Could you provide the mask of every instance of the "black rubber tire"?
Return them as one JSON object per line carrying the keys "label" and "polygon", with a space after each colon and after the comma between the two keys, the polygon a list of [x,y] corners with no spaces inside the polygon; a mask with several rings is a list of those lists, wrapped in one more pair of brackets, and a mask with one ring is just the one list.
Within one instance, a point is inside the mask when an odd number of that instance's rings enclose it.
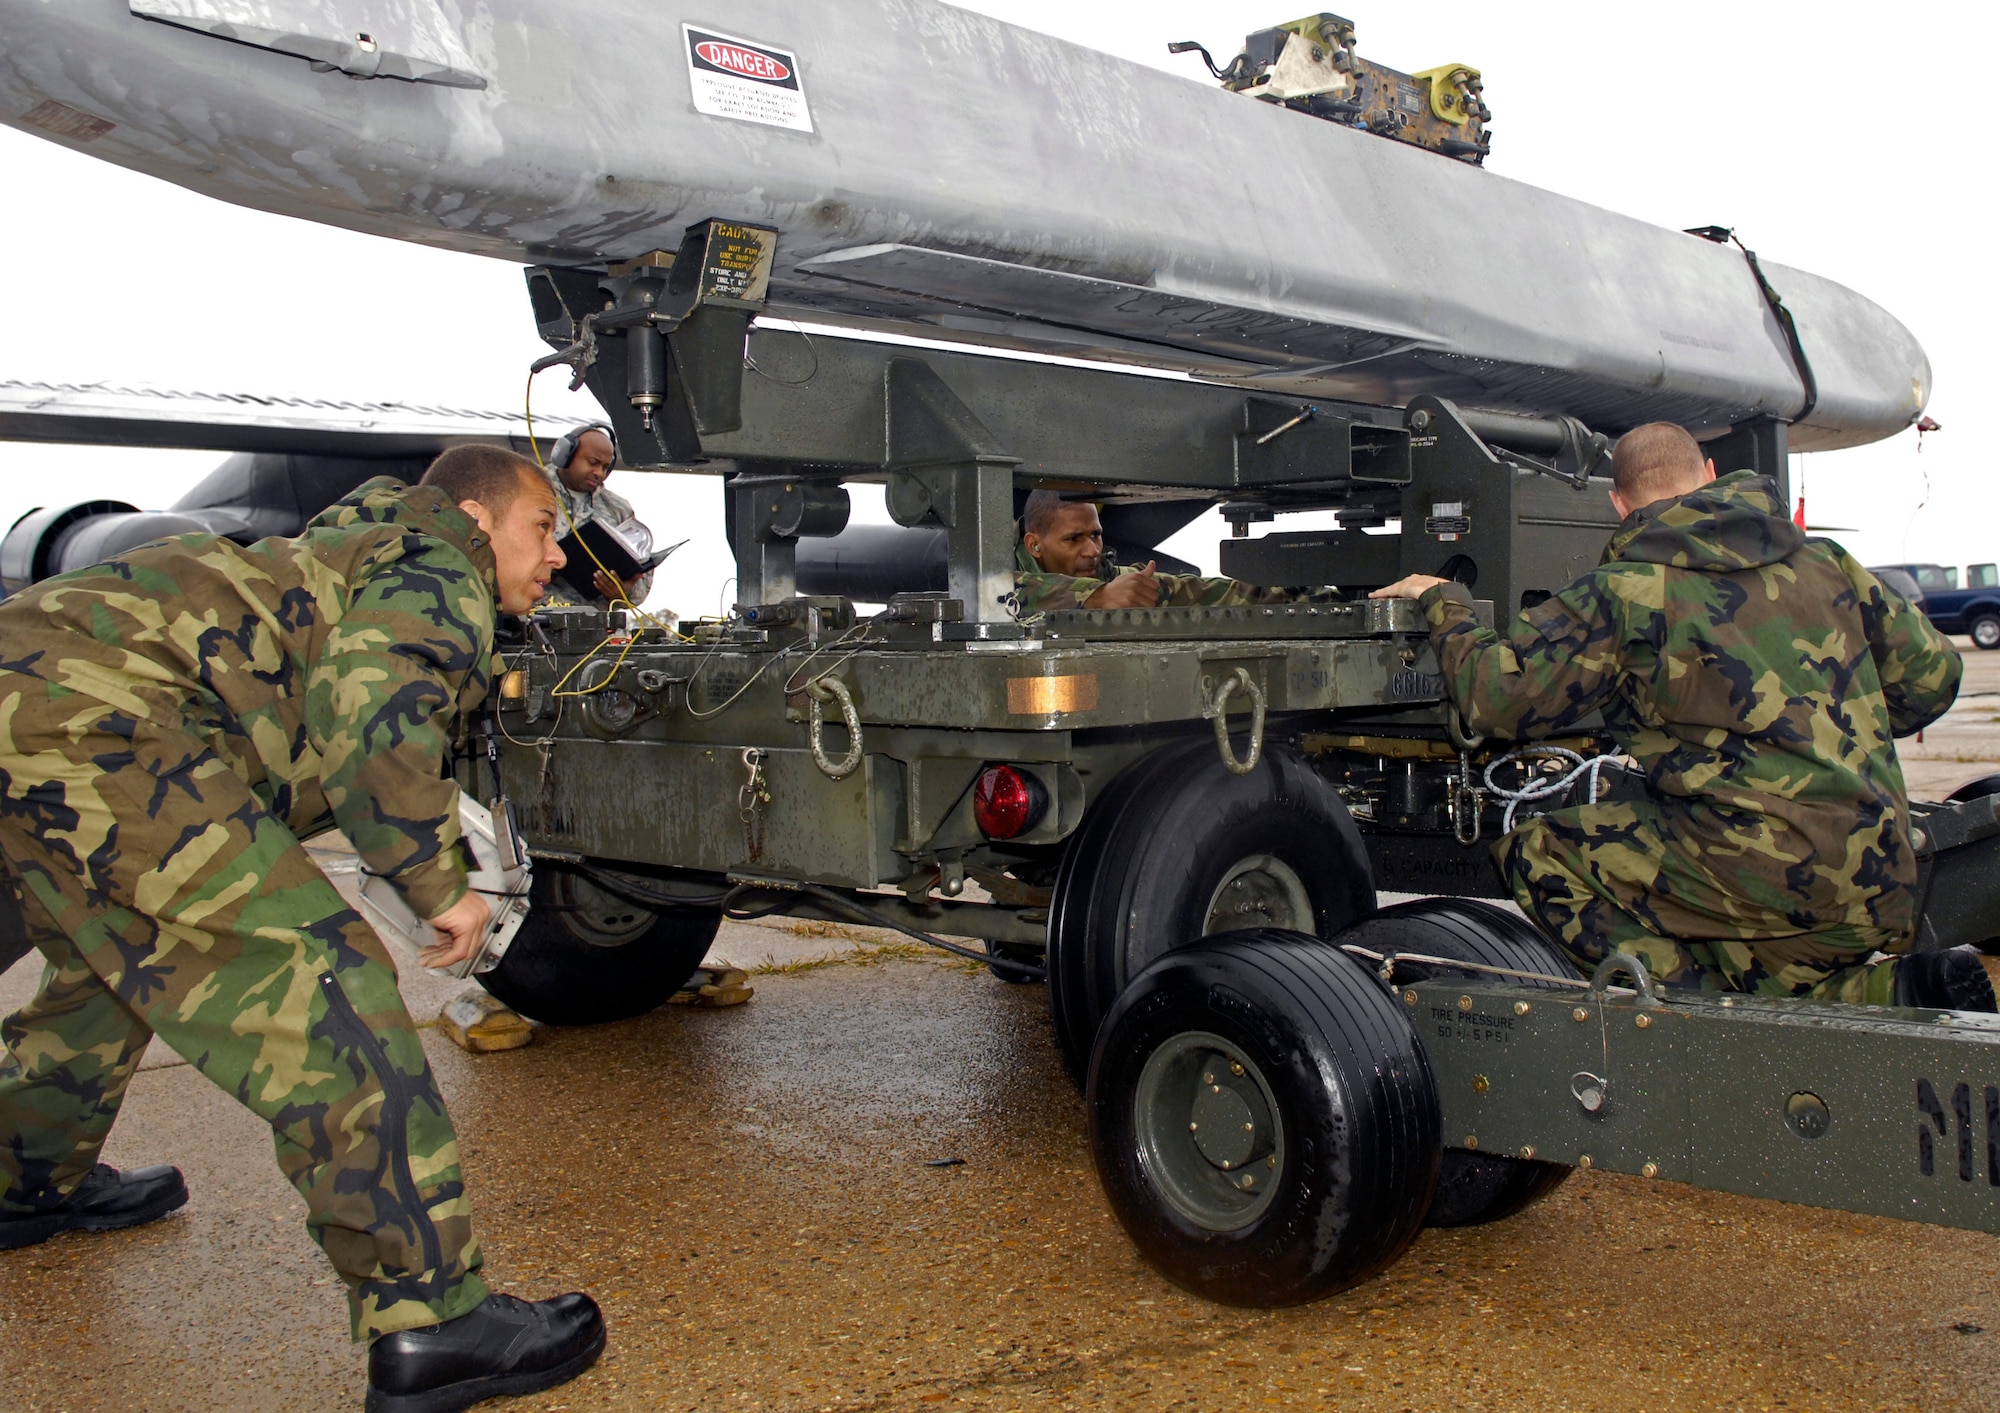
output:
{"label": "black rubber tire", "polygon": [[[1456,898],[1423,898],[1385,908],[1335,938],[1336,945],[1352,943],[1380,953],[1413,952],[1559,976],[1577,974],[1564,954],[1521,916],[1489,903]],[[1425,1224],[1434,1228],[1476,1225],[1505,1219],[1544,1198],[1570,1176],[1570,1166],[1451,1148],[1444,1151],[1437,1191]],[[1406,963],[1397,969],[1398,980],[1422,980],[1442,970]],[[1548,982],[1517,980],[1513,983],[1540,989],[1561,989]]]}
{"label": "black rubber tire", "polygon": [[2000,617],[1988,612],[1974,617],[1968,624],[1968,634],[1975,645],[1983,650],[1991,650],[2000,649]]}
{"label": "black rubber tire", "polygon": [[1127,769],[1094,802],[1064,851],[1050,909],[1048,964],[1050,1002],[1059,1046],[1073,1077],[1082,1082],[1098,1027],[1130,979],[1167,951],[1203,936],[1209,906],[1224,878],[1244,859],[1266,854],[1292,869],[1310,904],[1310,926],[1297,929],[1328,937],[1375,908],[1373,875],[1364,844],[1338,792],[1292,751],[1268,744],[1257,770],[1240,777],[1223,768],[1212,736],[1161,748]]}
{"label": "black rubber tire", "polygon": [[522,1015],[551,1025],[582,1026],[627,1019],[650,1012],[669,1000],[701,965],[720,925],[720,909],[692,909],[655,912],[598,888],[577,871],[546,862],[534,867],[530,913],[497,967],[476,977],[488,992]]}
{"label": "black rubber tire", "polygon": [[1424,1226],[1443,1228],[1487,1224],[1509,1218],[1543,1199],[1564,1183],[1574,1171],[1570,1166],[1514,1157],[1479,1154],[1456,1148],[1443,1150],[1437,1193]]}
{"label": "black rubber tire", "polygon": [[[1440,1157],[1440,1107],[1429,1062],[1402,1005],[1374,977],[1323,942],[1300,933],[1261,930],[1218,935],[1175,950],[1150,965],[1117,1000],[1096,1041],[1086,1093],[1090,1143],[1101,1180],[1118,1220],[1145,1258],[1175,1283],[1205,1298],[1231,1306],[1278,1307],[1319,1299],[1367,1279],[1391,1265],[1418,1235],[1432,1199]],[[1181,1117],[1201,1112],[1208,1073],[1189,1088],[1190,1109],[1180,1110],[1174,1083],[1148,1085],[1148,1064],[1216,1036],[1248,1063],[1249,1077],[1222,1082],[1269,1097],[1268,1147],[1228,1172],[1182,1128]],[[1249,1202],[1234,1185],[1235,1174],[1262,1175],[1269,1167],[1261,1208],[1203,1221],[1183,1193],[1197,1192],[1196,1201]]]}
{"label": "black rubber tire", "polygon": [[1992,796],[2000,793],[2000,774],[1989,774],[1964,783],[1948,795],[1946,803],[1958,803]]}

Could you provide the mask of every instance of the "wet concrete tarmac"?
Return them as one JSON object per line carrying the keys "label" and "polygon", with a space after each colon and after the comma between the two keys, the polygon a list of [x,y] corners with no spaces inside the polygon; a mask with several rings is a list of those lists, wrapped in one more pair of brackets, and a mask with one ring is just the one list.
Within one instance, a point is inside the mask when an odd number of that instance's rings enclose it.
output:
{"label": "wet concrete tarmac", "polygon": [[[1430,1233],[1387,1275],[1318,1306],[1269,1313],[1218,1309],[1183,1294],[1141,1264],[1106,1210],[1084,1147],[1081,1105],[1053,1052],[1042,996],[943,961],[892,959],[759,978],[757,1000],[729,1011],[676,1008],[594,1031],[545,1031],[528,1050],[474,1058],[433,1035],[432,1056],[465,1142],[466,1167],[495,1279],[523,1294],[590,1288],[612,1320],[611,1354],[576,1386],[517,1406],[572,1409],[1235,1408],[1258,1406],[1376,1409],[1991,1408],[2000,1400],[2000,1243],[1991,1237],[1720,1196],[1625,1177],[1582,1175],[1524,1216],[1485,1229]],[[169,1158],[186,1167],[195,1196],[186,1211],[144,1230],[62,1240],[0,1259],[0,1406],[51,1410],[357,1408],[362,1357],[344,1343],[340,1293],[301,1231],[302,1208],[275,1170],[258,1125],[183,1064],[141,1073],[109,1151],[113,1162]]]}
{"label": "wet concrete tarmac", "polygon": [[1942,799],[1964,781],[2000,770],[2000,694],[2000,651],[1981,651],[1971,646],[1970,638],[1955,637],[1965,665],[1960,692],[1950,712],[1917,737],[1897,743],[1910,794],[1919,799]]}
{"label": "wet concrete tarmac", "polygon": [[[1494,1227],[1427,1233],[1388,1274],[1320,1305],[1272,1313],[1220,1309],[1183,1294],[1140,1263],[1103,1203],[1083,1138],[1082,1105],[1053,1050],[1042,989],[1008,986],[965,964],[889,952],[756,977],[757,999],[728,1011],[679,1008],[591,1031],[543,1031],[528,1050],[470,1057],[432,1031],[427,1043],[464,1141],[466,1170],[495,1282],[522,1295],[589,1288],[612,1320],[611,1351],[582,1381],[511,1408],[640,1410],[1059,1409],[1990,1409],[2000,1405],[2000,1239],[1722,1195],[1633,1178],[1580,1174],[1539,1207]],[[106,1155],[113,1162],[177,1161],[194,1189],[189,1208],[153,1226],[0,1255],[0,1408],[50,1410],[356,1409],[364,1360],[347,1342],[340,1289],[302,1231],[303,1208],[272,1164],[267,1131],[183,1063],[157,1051],[139,1075]],[[1971,697],[1933,734],[1938,774],[1997,770],[2000,700]],[[733,960],[786,960],[855,947],[839,937],[731,926],[717,948]],[[428,1017],[451,988],[421,976],[409,981],[413,1012]],[[12,1009],[34,981],[27,965],[0,979],[0,1009]],[[1972,664],[2000,684],[2000,654],[1978,654]]]}

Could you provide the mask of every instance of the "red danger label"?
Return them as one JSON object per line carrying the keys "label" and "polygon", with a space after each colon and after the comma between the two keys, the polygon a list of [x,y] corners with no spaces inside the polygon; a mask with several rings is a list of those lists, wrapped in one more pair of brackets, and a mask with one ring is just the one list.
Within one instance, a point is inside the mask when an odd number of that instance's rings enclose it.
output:
{"label": "red danger label", "polygon": [[797,86],[788,54],[723,38],[690,32],[689,37],[696,66],[757,82],[793,88]]}
{"label": "red danger label", "polygon": [[773,82],[782,82],[790,77],[790,68],[776,57],[759,51],[714,41],[707,41],[696,45],[696,52],[703,59],[719,68],[742,76]]}
{"label": "red danger label", "polygon": [[683,24],[691,101],[696,112],[716,117],[807,133],[814,131],[803,88],[800,62],[793,52],[775,45]]}

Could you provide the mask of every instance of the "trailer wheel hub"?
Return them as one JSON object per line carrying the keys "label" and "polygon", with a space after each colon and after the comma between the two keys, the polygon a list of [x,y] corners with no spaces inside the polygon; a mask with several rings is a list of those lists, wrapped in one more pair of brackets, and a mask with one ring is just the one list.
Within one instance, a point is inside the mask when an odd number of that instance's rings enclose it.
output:
{"label": "trailer wheel hub", "polygon": [[1227,871],[1213,893],[1204,920],[1203,935],[1259,928],[1273,928],[1310,933],[1316,932],[1312,898],[1296,871],[1281,859],[1269,854],[1256,854],[1243,858]]}
{"label": "trailer wheel hub", "polygon": [[1254,1145],[1256,1127],[1250,1106],[1235,1089],[1224,1089],[1218,1083],[1198,1086],[1189,1126],[1197,1147],[1208,1162],[1225,1170],[1240,1168],[1249,1157]]}
{"label": "trailer wheel hub", "polygon": [[598,887],[580,875],[564,870],[557,875],[553,910],[570,933],[580,941],[596,947],[615,948],[625,946],[645,936],[658,921],[658,915]]}
{"label": "trailer wheel hub", "polygon": [[1211,1231],[1231,1231],[1251,1223],[1269,1206],[1284,1166],[1283,1126],[1271,1088],[1256,1064],[1223,1037],[1202,1030],[1175,1034],[1157,1048],[1144,1067],[1134,1094],[1134,1134],[1165,1198],[1184,1219]]}

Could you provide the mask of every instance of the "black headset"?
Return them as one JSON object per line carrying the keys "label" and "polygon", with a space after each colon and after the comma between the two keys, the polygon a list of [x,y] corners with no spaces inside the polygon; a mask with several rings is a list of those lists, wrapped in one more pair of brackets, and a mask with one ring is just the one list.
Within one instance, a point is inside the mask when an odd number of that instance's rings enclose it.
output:
{"label": "black headset", "polygon": [[612,445],[614,466],[618,455],[618,446],[615,432],[607,423],[587,423],[574,428],[557,440],[551,448],[547,465],[553,470],[565,469],[572,460],[582,435],[594,430],[603,434]]}

